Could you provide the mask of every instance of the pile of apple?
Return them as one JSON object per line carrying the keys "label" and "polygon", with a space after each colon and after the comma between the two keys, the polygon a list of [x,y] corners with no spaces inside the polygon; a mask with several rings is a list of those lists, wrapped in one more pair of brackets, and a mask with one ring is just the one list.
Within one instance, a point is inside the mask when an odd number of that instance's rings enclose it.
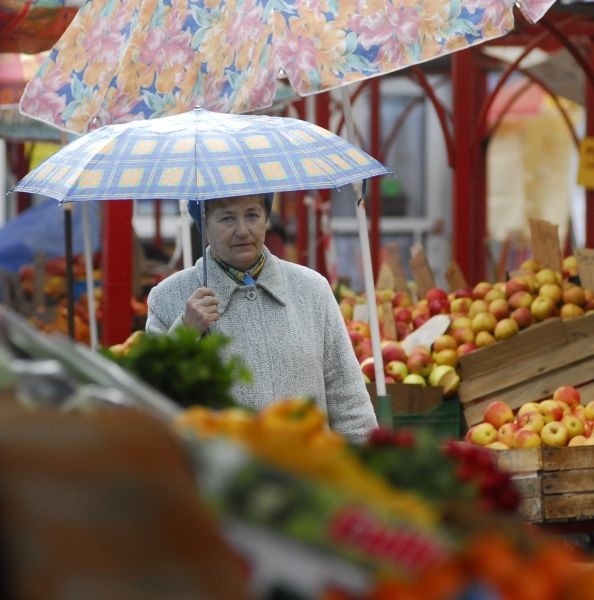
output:
{"label": "pile of apple", "polygon": [[483,415],[483,421],[469,428],[464,441],[496,450],[504,450],[516,448],[528,448],[544,446],[559,447],[565,446],[594,445],[594,399],[582,405],[580,390],[568,384],[557,388],[552,397],[536,402],[530,401],[519,407],[515,414],[509,405],[504,401],[496,400],[490,403]]}
{"label": "pile of apple", "polygon": [[[462,355],[516,335],[521,330],[551,317],[574,318],[594,311],[594,292],[572,282],[578,271],[576,256],[570,255],[563,259],[561,272],[543,267],[533,259],[524,261],[517,272],[506,281],[493,283],[482,281],[471,287],[448,292],[438,286],[428,290],[424,297],[414,301],[409,292],[386,289],[376,291],[377,306],[391,305],[396,339],[390,342],[401,341],[435,315],[444,314],[450,317],[450,325],[447,331],[435,341],[430,348],[420,349],[409,363],[410,357],[403,358],[388,340],[387,334],[380,321],[381,344],[391,349],[383,356],[387,380],[403,381],[408,375],[407,383],[420,383],[420,376],[426,381],[434,365],[450,365],[455,371]],[[368,359],[372,356],[369,324],[355,318],[355,305],[366,302],[365,295],[343,289],[338,301],[356,354],[367,378],[373,381],[373,363]],[[387,364],[394,360],[398,361],[388,369]]]}

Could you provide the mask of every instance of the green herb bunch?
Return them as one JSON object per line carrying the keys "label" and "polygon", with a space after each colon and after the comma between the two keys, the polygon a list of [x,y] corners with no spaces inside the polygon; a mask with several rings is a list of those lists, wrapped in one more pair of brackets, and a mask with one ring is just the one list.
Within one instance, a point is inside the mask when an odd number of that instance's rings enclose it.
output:
{"label": "green herb bunch", "polygon": [[237,382],[251,383],[252,375],[239,356],[234,356],[227,360],[221,359],[220,350],[229,343],[230,339],[220,334],[213,333],[199,338],[193,329],[181,327],[166,334],[142,333],[136,335],[134,342],[125,354],[116,353],[108,348],[101,350],[104,355],[137,376],[148,384],[185,408],[194,405],[201,405],[213,408],[225,408],[236,405],[230,391],[232,385]]}

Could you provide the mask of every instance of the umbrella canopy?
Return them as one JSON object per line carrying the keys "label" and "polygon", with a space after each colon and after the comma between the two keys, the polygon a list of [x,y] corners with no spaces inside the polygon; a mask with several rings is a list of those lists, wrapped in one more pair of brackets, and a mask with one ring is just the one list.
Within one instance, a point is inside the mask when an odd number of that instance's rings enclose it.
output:
{"label": "umbrella canopy", "polygon": [[294,118],[216,113],[198,108],[186,113],[155,119],[105,126],[82,136],[61,149],[24,177],[13,189],[47,196],[63,201],[121,199],[157,199],[206,200],[217,198],[280,191],[337,188],[347,184],[390,172],[386,167],[354,145],[329,131],[314,124]]}
{"label": "umbrella canopy", "polygon": [[[503,0],[440,0],[431,3],[396,0],[343,0],[335,2],[256,0],[95,0],[84,5],[26,89],[19,108],[26,114],[78,134],[95,126],[182,112],[199,105],[211,110],[241,113],[270,106],[274,101],[279,77],[286,78],[298,94],[305,95],[335,88],[360,80],[394,71],[505,35],[514,27],[513,3]],[[555,0],[520,0],[519,5],[528,20],[537,21]]]}

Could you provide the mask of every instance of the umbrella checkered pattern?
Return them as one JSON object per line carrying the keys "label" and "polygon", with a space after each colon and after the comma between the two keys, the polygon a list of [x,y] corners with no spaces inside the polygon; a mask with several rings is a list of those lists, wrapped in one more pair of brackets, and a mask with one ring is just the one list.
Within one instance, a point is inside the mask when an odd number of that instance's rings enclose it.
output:
{"label": "umbrella checkered pattern", "polygon": [[337,188],[347,184],[390,172],[386,167],[356,146],[329,131],[314,124],[294,118],[216,113],[199,108],[192,111],[173,116],[106,126],[88,133],[67,145],[23,178],[13,189],[49,196],[61,201],[79,201],[109,199],[157,199],[204,200],[217,198],[280,191]]}

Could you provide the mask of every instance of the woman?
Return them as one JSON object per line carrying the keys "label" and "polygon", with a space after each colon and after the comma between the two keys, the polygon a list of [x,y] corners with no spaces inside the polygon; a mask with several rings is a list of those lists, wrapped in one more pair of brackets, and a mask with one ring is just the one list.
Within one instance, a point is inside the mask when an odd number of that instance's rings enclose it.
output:
{"label": "woman", "polygon": [[[264,245],[266,223],[271,207],[271,195],[255,195],[207,201],[205,205],[205,234],[209,244],[206,253],[208,286],[202,280],[204,258],[200,258],[194,266],[171,275],[152,289],[149,295],[146,331],[165,332],[182,325],[193,328],[201,335],[208,330],[226,335],[232,342],[223,349],[223,357],[239,355],[253,374],[252,385],[236,384],[231,391],[238,404],[256,408],[287,397],[306,395],[312,397],[327,414],[330,426],[352,441],[362,442],[378,424],[338,306],[327,280],[314,270],[276,258]],[[189,210],[195,221],[199,223],[198,204],[189,202]]]}

